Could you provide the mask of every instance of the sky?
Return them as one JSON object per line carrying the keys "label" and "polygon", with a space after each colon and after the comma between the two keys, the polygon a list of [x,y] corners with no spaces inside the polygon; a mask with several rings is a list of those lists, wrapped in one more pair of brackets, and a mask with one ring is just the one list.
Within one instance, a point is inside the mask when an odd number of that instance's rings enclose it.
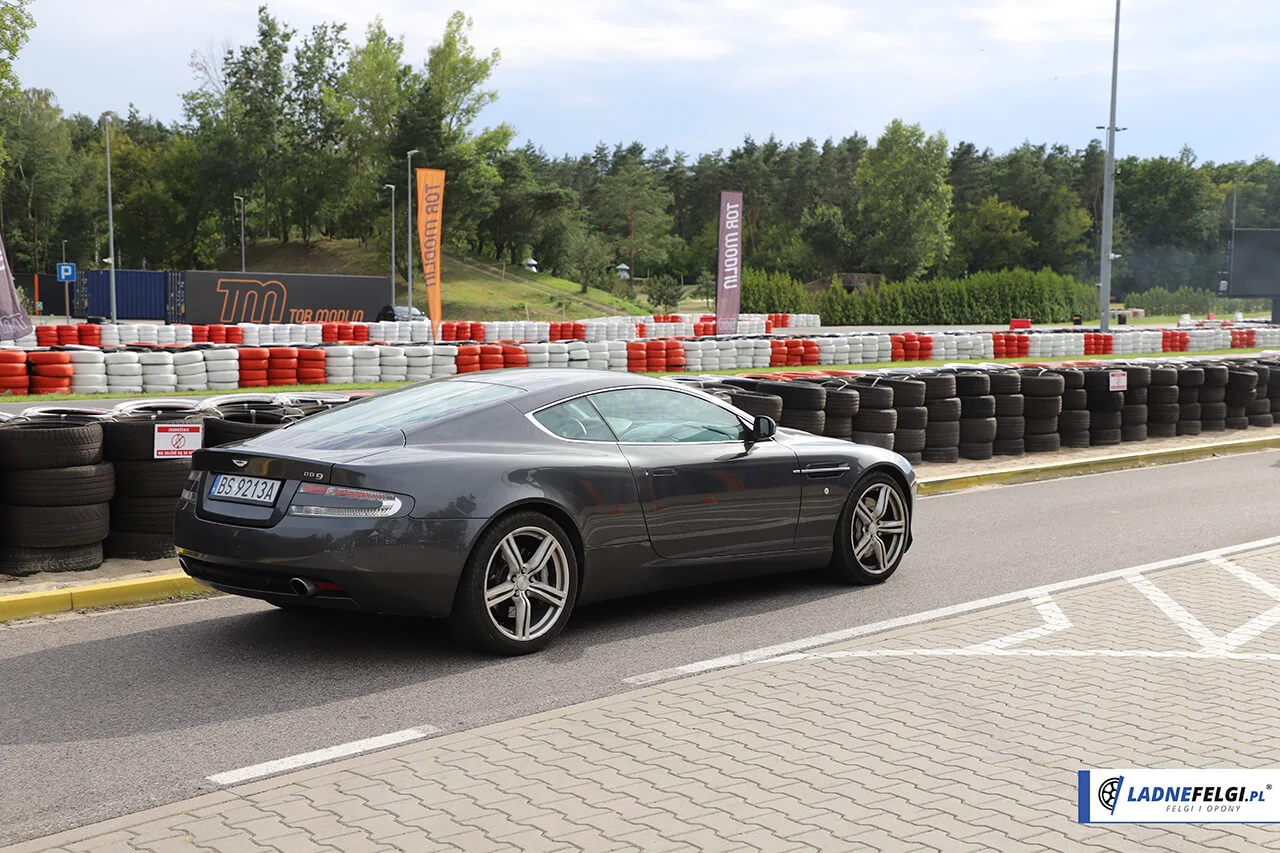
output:
{"label": "sky", "polygon": [[[541,0],[273,0],[270,12],[301,33],[324,20],[346,23],[351,40],[359,40],[375,15],[406,42],[406,60],[421,66],[453,9],[461,8],[474,19],[472,42],[483,53],[498,48],[503,56],[491,82],[500,99],[481,115],[481,125],[505,122],[553,156],[588,153],[599,143],[641,143],[695,155],[739,146],[746,135],[788,142],[863,134],[872,139],[895,117],[1001,153],[1026,141],[1084,147],[1107,124],[1115,0]],[[1121,22],[1118,127],[1117,156],[1175,156],[1185,144],[1204,162],[1280,156],[1280,1],[1264,0],[1125,0]],[[258,0],[32,0],[37,25],[15,66],[23,86],[52,89],[67,114],[127,110],[129,104],[165,122],[182,120],[181,93],[196,86],[188,64],[192,53],[253,40]]]}

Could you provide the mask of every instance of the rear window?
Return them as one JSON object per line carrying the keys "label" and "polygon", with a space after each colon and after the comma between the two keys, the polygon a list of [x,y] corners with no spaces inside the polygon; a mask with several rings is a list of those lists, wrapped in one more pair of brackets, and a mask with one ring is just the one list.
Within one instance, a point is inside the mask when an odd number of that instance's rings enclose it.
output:
{"label": "rear window", "polygon": [[[464,380],[450,380],[431,383],[369,398],[305,418],[280,431],[269,433],[255,439],[255,446],[325,446],[329,439],[346,439],[341,446],[384,444],[378,438],[387,439],[403,430],[410,430],[451,415],[525,394],[522,388]],[[368,442],[349,440],[359,438],[375,439]]]}

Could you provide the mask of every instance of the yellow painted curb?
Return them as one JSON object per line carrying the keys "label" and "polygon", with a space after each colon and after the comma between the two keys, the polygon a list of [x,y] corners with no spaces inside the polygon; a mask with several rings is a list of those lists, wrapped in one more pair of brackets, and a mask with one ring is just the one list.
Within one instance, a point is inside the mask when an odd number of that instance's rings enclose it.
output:
{"label": "yellow painted curb", "polygon": [[182,572],[91,584],[48,591],[0,595],[0,622],[9,621],[78,610],[148,603],[192,593],[209,593],[209,589]]}
{"label": "yellow painted curb", "polygon": [[1186,448],[1142,452],[1101,458],[1071,461],[992,472],[932,478],[920,480],[918,492],[921,496],[945,494],[978,487],[1027,483],[1090,474],[1102,473],[1171,464],[1228,455],[1280,448],[1280,435],[1264,438]]}

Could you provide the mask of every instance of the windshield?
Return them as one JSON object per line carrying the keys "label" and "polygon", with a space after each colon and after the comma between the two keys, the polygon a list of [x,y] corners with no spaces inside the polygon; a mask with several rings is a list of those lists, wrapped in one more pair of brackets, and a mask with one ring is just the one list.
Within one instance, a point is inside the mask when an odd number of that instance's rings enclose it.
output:
{"label": "windshield", "polygon": [[524,394],[523,389],[468,380],[449,380],[430,383],[372,397],[302,419],[281,430],[266,434],[253,440],[256,447],[326,448],[400,445],[403,441],[402,432],[457,413]]}

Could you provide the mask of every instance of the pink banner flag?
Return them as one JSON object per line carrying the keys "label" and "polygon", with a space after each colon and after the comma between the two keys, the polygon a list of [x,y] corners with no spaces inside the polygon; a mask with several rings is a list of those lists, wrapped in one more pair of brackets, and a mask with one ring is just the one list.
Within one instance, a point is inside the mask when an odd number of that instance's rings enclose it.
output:
{"label": "pink banner flag", "polygon": [[15,281],[8,263],[2,237],[0,237],[0,340],[15,340],[31,333],[33,328],[30,317],[22,307],[17,291]]}
{"label": "pink banner flag", "polygon": [[721,334],[736,334],[740,310],[740,288],[742,265],[742,234],[743,194],[738,191],[724,191],[721,195],[721,209],[718,251],[716,304],[716,333]]}

